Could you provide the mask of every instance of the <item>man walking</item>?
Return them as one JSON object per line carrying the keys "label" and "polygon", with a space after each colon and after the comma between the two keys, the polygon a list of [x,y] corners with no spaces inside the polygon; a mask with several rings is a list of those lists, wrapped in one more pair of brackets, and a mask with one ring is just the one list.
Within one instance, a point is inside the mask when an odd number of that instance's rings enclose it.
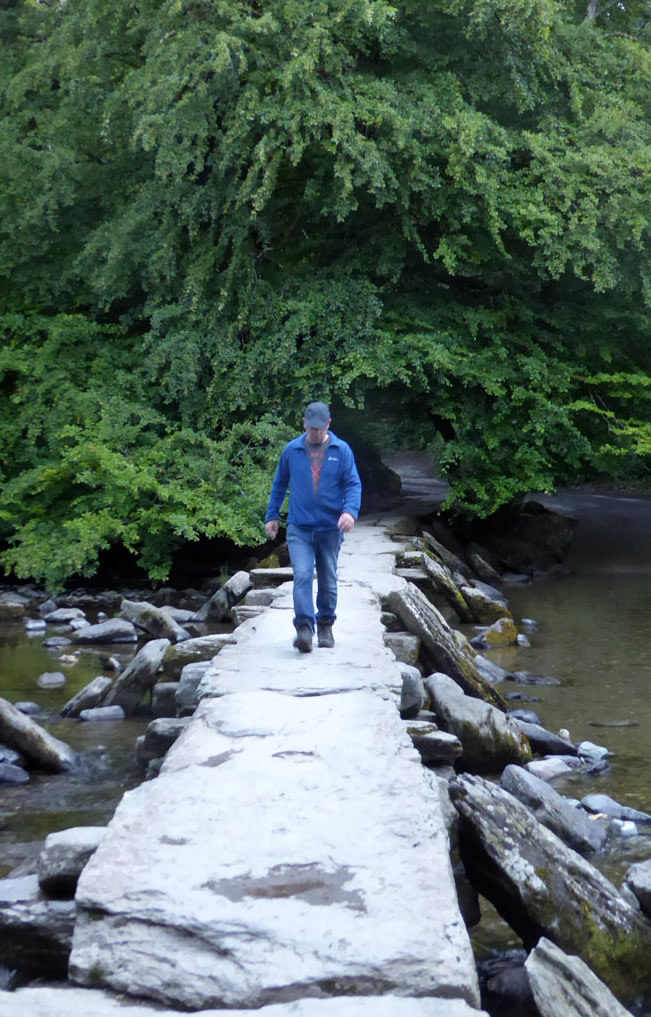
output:
{"label": "man walking", "polygon": [[[349,445],[329,430],[331,419],[328,405],[314,401],[307,406],[303,420],[305,432],[287,444],[282,452],[274,479],[265,519],[265,531],[273,540],[278,534],[280,509],[290,488],[287,541],[294,574],[293,591],[296,635],[294,645],[302,653],[311,652],[315,621],[319,647],[334,647],[333,629],[337,601],[337,562],[343,535],[352,530],[358,515],[361,501],[361,485],[352,450]],[[313,580],[315,565],[317,576],[316,617],[314,612]]]}

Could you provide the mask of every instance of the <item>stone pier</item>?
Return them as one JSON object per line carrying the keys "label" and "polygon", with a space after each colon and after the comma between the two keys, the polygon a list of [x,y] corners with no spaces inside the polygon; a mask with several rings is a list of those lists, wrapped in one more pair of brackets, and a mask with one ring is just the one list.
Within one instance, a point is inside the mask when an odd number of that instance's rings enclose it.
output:
{"label": "stone pier", "polygon": [[25,989],[0,996],[2,1017],[73,1015],[88,1017],[144,1017],[178,1010],[290,1017],[478,1017],[479,992],[470,942],[459,912],[451,870],[439,781],[420,761],[399,715],[400,668],[383,641],[379,599],[404,582],[392,572],[398,545],[388,538],[384,521],[362,521],[346,539],[340,559],[340,595],[335,647],[300,656],[293,648],[291,585],[261,614],[236,629],[237,643],[221,650],[201,682],[203,698],[190,724],[169,752],[159,776],[123,796],[103,842],[86,867],[79,884],[70,977],[80,988]]}

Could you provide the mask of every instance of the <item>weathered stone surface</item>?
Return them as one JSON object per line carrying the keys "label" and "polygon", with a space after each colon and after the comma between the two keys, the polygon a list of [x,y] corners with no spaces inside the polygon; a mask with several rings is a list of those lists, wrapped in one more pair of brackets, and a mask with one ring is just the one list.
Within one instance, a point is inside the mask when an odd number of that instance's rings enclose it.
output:
{"label": "weathered stone surface", "polygon": [[157,718],[149,724],[142,738],[138,740],[137,752],[138,760],[144,765],[151,760],[165,755],[176,740],[188,725],[190,718]]}
{"label": "weathered stone surface", "polygon": [[179,689],[180,682],[166,682],[158,681],[154,686],[152,690],[152,716],[155,718],[161,718],[165,717],[172,718],[177,716],[176,695]]}
{"label": "weathered stone surface", "polygon": [[403,622],[406,627],[420,637],[423,655],[432,668],[452,677],[464,691],[480,698],[504,711],[508,708],[498,692],[487,684],[474,663],[475,654],[467,642],[454,633],[441,614],[413,584],[407,584],[406,588],[393,591],[388,596],[388,606]]}
{"label": "weathered stone surface", "polygon": [[55,772],[67,771],[75,766],[77,756],[67,744],[53,736],[29,717],[17,709],[5,699],[0,698],[0,741],[20,753],[33,764]]}
{"label": "weathered stone surface", "polygon": [[244,603],[249,606],[269,607],[282,593],[276,588],[270,587],[262,589],[253,589],[248,592],[244,599]]}
{"label": "weathered stone surface", "polygon": [[[339,695],[300,697],[263,692],[235,693],[202,702],[186,731],[170,750],[158,778],[128,793],[119,805],[103,843],[83,871],[77,891],[78,918],[70,966],[74,981],[104,985],[188,1008],[254,1006],[320,991],[350,996],[393,992],[458,997],[479,1005],[474,960],[456,901],[440,804],[393,704],[369,690]],[[378,843],[391,861],[378,880]]]}
{"label": "weathered stone surface", "polygon": [[651,987],[651,925],[627,903],[615,887],[593,866],[537,821],[526,807],[501,787],[477,776],[464,775],[450,784],[450,794],[462,820],[458,829],[461,858],[473,883],[495,906],[528,946],[533,946],[541,935],[552,936],[562,949],[578,954],[620,999],[629,999]]}
{"label": "weathered stone surface", "polygon": [[501,778],[502,786],[530,809],[537,819],[558,836],[566,844],[584,856],[588,856],[602,849],[607,841],[607,833],[604,827],[588,819],[582,811],[568,802],[544,781],[519,766],[510,765],[505,768]]}
{"label": "weathered stone surface", "polygon": [[180,642],[189,638],[189,634],[174,618],[170,613],[145,601],[134,601],[123,599],[120,605],[120,613],[126,619],[156,638],[166,638],[172,643]]}
{"label": "weathered stone surface", "polygon": [[632,1017],[632,1013],[622,1005],[608,988],[579,957],[568,955],[547,938],[542,937],[525,962],[533,997],[541,1017]]}
{"label": "weathered stone surface", "polygon": [[546,781],[551,780],[558,776],[564,775],[571,772],[571,767],[565,758],[558,756],[553,756],[538,760],[534,760],[526,764],[526,768],[529,773]]}
{"label": "weathered stone surface", "polygon": [[237,636],[230,633],[219,633],[194,638],[169,647],[163,661],[163,671],[172,677],[179,677],[186,664],[198,662],[208,662],[227,645],[236,643]]}
{"label": "weathered stone surface", "polygon": [[423,530],[422,535],[422,539],[429,550],[449,569],[452,574],[457,573],[467,577],[469,573],[468,565],[459,556],[449,549],[442,543],[429,531]]}
{"label": "weathered stone surface", "polygon": [[99,644],[120,643],[130,643],[137,642],[138,637],[137,632],[133,624],[125,619],[115,618],[96,624],[87,626],[73,635],[73,640],[78,643],[95,643]]}
{"label": "weathered stone surface", "polygon": [[106,831],[105,827],[88,826],[71,828],[48,835],[38,860],[38,868],[37,872],[39,885],[44,894],[55,897],[73,897],[81,871],[102,840]]}
{"label": "weathered stone surface", "polygon": [[265,609],[262,605],[256,605],[240,604],[234,606],[231,610],[231,617],[235,626],[239,626],[245,621],[249,619],[260,615]]}
{"label": "weathered stone surface", "polygon": [[[274,1004],[253,1010],[202,1010],[195,1012],[194,1017],[287,1017],[488,1017],[485,1011],[477,1011],[462,999],[412,998],[401,996],[387,995],[358,997],[342,996],[324,999],[305,998],[286,1003]],[[0,992],[0,1012],[3,1017],[179,1017],[178,1010],[154,1008],[138,1002],[127,1003],[123,996],[115,997],[103,990],[53,987],[26,987],[13,992]]]}
{"label": "weathered stone surface", "polygon": [[249,575],[254,587],[257,589],[269,587],[274,587],[293,579],[293,570],[291,566],[274,568],[256,568],[251,570]]}
{"label": "weathered stone surface", "polygon": [[511,645],[516,645],[518,638],[517,628],[512,618],[510,617],[502,617],[485,629],[471,640],[471,646],[482,649]]}
{"label": "weathered stone surface", "polygon": [[418,663],[421,643],[419,637],[411,634],[397,632],[399,633],[386,633],[384,636],[384,644],[394,655],[397,661],[409,665],[414,666]]}
{"label": "weathered stone surface", "polygon": [[252,586],[252,580],[249,573],[245,571],[238,571],[226,581],[222,587],[195,613],[193,620],[198,621],[210,620],[220,622],[230,620],[233,606],[240,601]]}
{"label": "weathered stone surface", "polygon": [[176,695],[176,714],[181,717],[191,715],[197,707],[199,700],[198,691],[199,683],[209,667],[209,661],[198,661],[184,666],[181,672]]}
{"label": "weathered stone surface", "polygon": [[456,682],[447,675],[435,673],[425,678],[424,683],[429,696],[431,705],[443,729],[457,736],[463,747],[460,763],[461,768],[477,772],[499,772],[508,763],[528,761],[531,757],[529,743],[520,731],[518,725],[499,710],[487,703],[465,694]]}
{"label": "weathered stone surface", "polygon": [[31,875],[20,878],[0,880],[0,963],[7,967],[16,969],[31,976],[65,977],[75,915],[75,905],[73,901],[60,901],[46,900],[41,896],[37,875]]}
{"label": "weathered stone surface", "polygon": [[78,717],[82,710],[92,709],[98,706],[102,703],[112,684],[112,680],[106,676],[100,675],[95,678],[65,704],[61,711],[61,715],[65,717]]}
{"label": "weathered stone surface", "polygon": [[423,763],[453,764],[464,751],[460,741],[455,735],[439,730],[434,723],[414,719],[407,723],[407,731]]}
{"label": "weathered stone surface", "polygon": [[139,651],[127,667],[120,675],[105,700],[104,706],[121,706],[127,716],[133,714],[141,702],[146,693],[152,688],[156,680],[156,675],[162,663],[170,644],[168,639],[157,639],[149,642]]}

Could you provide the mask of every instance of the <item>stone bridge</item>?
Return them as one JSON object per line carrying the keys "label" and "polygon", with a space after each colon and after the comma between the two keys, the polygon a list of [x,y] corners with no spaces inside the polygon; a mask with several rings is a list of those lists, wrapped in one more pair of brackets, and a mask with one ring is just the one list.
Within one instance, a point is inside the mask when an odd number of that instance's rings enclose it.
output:
{"label": "stone bridge", "polygon": [[447,796],[434,773],[423,766],[399,715],[400,667],[382,639],[381,599],[405,581],[393,573],[398,546],[388,535],[389,518],[362,520],[344,543],[340,560],[340,596],[335,647],[300,656],[292,647],[291,584],[287,584],[267,610],[238,627],[236,644],[223,648],[202,680],[203,698],[192,720],[168,754],[159,776],[124,795],[101,845],[84,870],[77,892],[77,916],[70,965],[72,984],[0,994],[2,1017],[144,1017],[188,1010],[210,1017],[223,1013],[291,1017],[478,1017],[479,993],[471,946],[459,911],[449,858],[445,818]]}

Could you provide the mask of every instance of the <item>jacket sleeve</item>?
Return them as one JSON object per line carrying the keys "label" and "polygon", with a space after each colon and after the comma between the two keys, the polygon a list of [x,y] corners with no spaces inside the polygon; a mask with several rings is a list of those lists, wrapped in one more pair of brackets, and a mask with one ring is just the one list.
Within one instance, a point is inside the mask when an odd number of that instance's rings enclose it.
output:
{"label": "jacket sleeve", "polygon": [[342,512],[348,513],[356,519],[358,518],[361,502],[361,483],[352,450],[347,446],[346,453],[347,457],[342,479],[342,483],[344,492],[344,498]]}
{"label": "jacket sleeve", "polygon": [[280,511],[286,496],[289,484],[289,466],[287,449],[284,449],[281,455],[273,482],[264,522],[279,519]]}

